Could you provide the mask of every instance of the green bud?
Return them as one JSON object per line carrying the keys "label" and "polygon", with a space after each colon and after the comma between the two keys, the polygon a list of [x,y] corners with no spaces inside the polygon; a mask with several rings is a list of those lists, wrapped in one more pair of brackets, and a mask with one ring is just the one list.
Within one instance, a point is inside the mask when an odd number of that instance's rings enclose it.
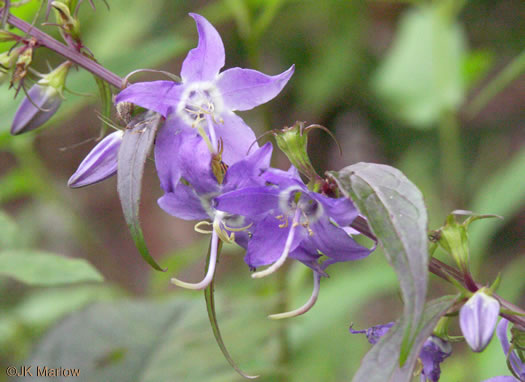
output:
{"label": "green bud", "polygon": [[307,128],[304,127],[304,122],[297,121],[293,126],[284,128],[273,132],[278,146],[286,155],[290,161],[300,172],[311,180],[320,178],[313,167],[307,152],[307,146],[308,142],[307,135]]}
{"label": "green bud", "polygon": [[80,25],[79,21],[76,17],[72,16],[69,5],[69,2],[59,1],[53,1],[52,4],[56,12],[57,19],[57,23],[61,26],[61,31],[63,36],[66,41],[71,38],[78,43],[80,43]]}
{"label": "green bud", "polygon": [[55,69],[46,75],[36,83],[43,86],[48,86],[54,88],[60,96],[63,96],[63,91],[65,87],[66,80],[69,70],[72,65],[72,61],[66,61],[60,65]]}
{"label": "green bud", "polygon": [[[500,217],[496,215],[481,215],[470,212],[472,211],[457,210],[447,216],[445,225],[433,233],[434,240],[447,252],[452,256],[458,266],[463,272],[465,274],[469,274],[469,257],[468,234],[468,226],[474,221],[480,219],[492,217]],[[469,216],[461,224],[457,221],[457,216]]]}

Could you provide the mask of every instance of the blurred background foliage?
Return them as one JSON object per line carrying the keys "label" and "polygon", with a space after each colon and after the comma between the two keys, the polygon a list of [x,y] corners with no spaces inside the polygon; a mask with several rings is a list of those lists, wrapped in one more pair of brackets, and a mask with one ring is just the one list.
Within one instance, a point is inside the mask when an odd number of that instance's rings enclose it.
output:
{"label": "blurred background foliage", "polygon": [[[327,126],[336,136],[344,151],[341,157],[327,134],[313,132],[309,148],[316,167],[322,172],[362,161],[386,163],[399,168],[423,191],[429,211],[431,229],[438,228],[453,208],[503,215],[503,220],[482,220],[471,227],[472,264],[479,282],[489,282],[502,272],[500,295],[524,307],[525,229],[525,98],[524,57],[525,5],[522,0],[348,1],[309,1],[287,0],[147,1],[109,0],[110,12],[98,0],[96,13],[85,3],[80,12],[84,41],[102,64],[122,77],[137,68],[158,68],[178,74],[183,56],[197,43],[195,27],[187,12],[200,13],[216,26],[225,41],[227,66],[251,67],[273,75],[295,63],[296,72],[279,98],[256,110],[242,114],[258,134],[302,120]],[[121,215],[114,179],[79,190],[68,189],[66,183],[99,134],[98,98],[68,95],[57,116],[41,130],[14,138],[8,132],[18,102],[4,83],[0,95],[0,371],[9,365],[46,365],[50,367],[79,367],[82,381],[240,381],[222,357],[210,330],[201,293],[179,290],[168,283],[171,274],[197,280],[203,269],[207,238],[194,232],[192,223],[175,220],[157,207],[156,200],[161,194],[152,162],[147,164],[142,204],[142,224],[151,250],[168,273],[155,272],[138,256]],[[280,322],[267,320],[265,315],[302,304],[312,290],[310,273],[300,264],[291,264],[286,271],[261,280],[251,280],[238,248],[227,246],[219,266],[216,285],[219,322],[231,354],[247,372],[261,374],[261,381],[349,381],[369,347],[365,338],[348,334],[348,327],[364,328],[395,319],[400,309],[396,278],[378,249],[369,259],[329,268],[330,278],[322,280],[321,296],[315,307],[304,316]],[[442,364],[442,380],[472,382],[508,373],[496,339],[483,354],[472,354],[464,344],[454,344],[454,354]],[[96,94],[96,83],[81,69],[69,75],[67,86],[74,91]],[[35,55],[35,68],[43,72],[62,61],[52,53],[40,48]],[[40,2],[33,0],[12,12],[30,22]],[[451,287],[431,276],[430,296],[453,292]],[[277,153],[273,165],[287,169],[287,158]],[[134,80],[159,79],[154,75],[138,75]]]}

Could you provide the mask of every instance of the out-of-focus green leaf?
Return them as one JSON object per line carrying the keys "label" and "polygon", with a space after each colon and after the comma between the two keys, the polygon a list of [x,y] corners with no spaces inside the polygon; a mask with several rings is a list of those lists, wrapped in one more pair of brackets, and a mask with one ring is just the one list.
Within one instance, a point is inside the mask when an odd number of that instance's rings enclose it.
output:
{"label": "out-of-focus green leaf", "polygon": [[404,303],[404,336],[400,359],[402,366],[417,335],[425,301],[427,285],[428,272],[427,215],[421,192],[400,171],[390,166],[367,163],[358,163],[347,167],[340,171],[329,173],[336,181],[341,191],[355,203],[361,214],[365,216],[372,231],[379,241],[388,260],[395,270],[399,280]]}
{"label": "out-of-focus green leaf", "polygon": [[142,186],[142,180],[145,163],[153,145],[157,130],[163,122],[163,118],[160,114],[148,111],[135,117],[129,126],[125,129],[124,134],[118,155],[118,168],[117,172],[118,182],[118,192],[124,216],[132,237],[136,246],[144,260],[156,270],[163,271],[150,254],[146,244],[140,224],[139,217],[139,209]]}
{"label": "out-of-focus green leaf", "polygon": [[418,328],[418,334],[410,350],[410,353],[405,365],[400,367],[399,359],[400,355],[398,350],[404,340],[404,333],[407,322],[403,316],[380,340],[377,344],[376,343],[363,359],[361,366],[354,376],[353,381],[358,382],[364,381],[371,382],[409,382],[413,379],[414,369],[419,353],[425,341],[432,333],[440,317],[443,316],[456,300],[456,296],[446,296],[433,300],[426,304],[422,319]]}
{"label": "out-of-focus green leaf", "polygon": [[30,285],[57,285],[80,282],[104,281],[102,275],[91,265],[85,259],[73,259],[49,253],[34,251],[11,250],[0,252],[0,275],[8,276]]}
{"label": "out-of-focus green leaf", "polygon": [[464,37],[461,28],[441,9],[440,3],[429,6],[421,6],[406,13],[401,20],[392,48],[378,69],[373,80],[373,88],[389,111],[398,118],[415,127],[423,128],[432,126],[438,121],[443,112],[456,110],[464,99],[464,85],[462,75],[462,67],[464,52]]}
{"label": "out-of-focus green leaf", "polygon": [[[213,338],[202,301],[178,297],[169,300],[159,301],[126,301],[97,304],[72,315],[49,332],[37,347],[29,362],[35,365],[66,365],[70,368],[79,368],[86,381],[199,381],[244,381],[235,373],[224,359]],[[260,328],[261,303],[253,301],[234,301],[225,314],[219,309],[225,337],[238,339],[234,352],[263,375],[268,375],[269,364],[273,358],[271,335]],[[219,306],[224,306],[224,299],[219,299]]]}
{"label": "out-of-focus green leaf", "polygon": [[42,185],[38,178],[31,176],[27,170],[19,167],[20,168],[15,168],[1,178],[0,179],[0,204],[5,203],[13,199],[32,195],[41,190]]}
{"label": "out-of-focus green leaf", "polygon": [[479,50],[470,52],[465,58],[463,64],[463,75],[465,86],[470,89],[473,86],[487,73],[493,62],[493,56],[490,52]]}
{"label": "out-of-focus green leaf", "polygon": [[484,184],[474,196],[469,210],[479,213],[487,213],[496,214],[504,217],[504,220],[494,219],[490,221],[477,222],[469,227],[469,235],[472,257],[478,257],[486,250],[490,241],[497,230],[518,212],[520,207],[525,203],[525,149],[522,149],[501,169],[488,179],[485,179]]}
{"label": "out-of-focus green leaf", "polygon": [[11,249],[16,247],[16,243],[19,233],[18,227],[14,221],[6,214],[0,210],[0,251]]}

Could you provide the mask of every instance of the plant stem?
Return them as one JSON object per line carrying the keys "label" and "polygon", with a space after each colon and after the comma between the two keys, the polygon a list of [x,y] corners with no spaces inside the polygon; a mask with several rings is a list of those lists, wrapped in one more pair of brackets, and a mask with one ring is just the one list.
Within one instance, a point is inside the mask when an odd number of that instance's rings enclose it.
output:
{"label": "plant stem", "polygon": [[439,141],[441,156],[441,171],[445,188],[445,193],[446,201],[451,204],[450,209],[454,209],[458,206],[463,205],[463,183],[464,175],[461,148],[461,138],[457,118],[454,112],[444,112],[438,127],[439,133]]}
{"label": "plant stem", "polygon": [[[471,290],[471,288],[467,285],[468,281],[459,270],[446,264],[435,258],[431,258],[428,267],[430,272],[450,283],[450,276],[466,288],[466,289]],[[366,222],[363,218],[357,217],[351,225],[351,226],[359,231],[364,235],[374,240],[377,240],[375,236],[371,231]],[[519,307],[507,301],[495,293],[492,296],[498,300],[502,309],[505,309],[513,311],[517,313],[525,315],[525,311]],[[500,315],[513,323],[525,328],[525,317],[500,313]],[[474,283],[475,287],[479,289],[485,285]]]}
{"label": "plant stem", "polygon": [[[29,35],[36,39],[38,44],[48,48],[78,65],[107,82],[118,89],[121,89],[123,85],[123,79],[99,64],[95,61],[68,47],[34,26],[8,13],[7,19],[7,23]],[[0,19],[4,17],[5,7],[0,10]]]}

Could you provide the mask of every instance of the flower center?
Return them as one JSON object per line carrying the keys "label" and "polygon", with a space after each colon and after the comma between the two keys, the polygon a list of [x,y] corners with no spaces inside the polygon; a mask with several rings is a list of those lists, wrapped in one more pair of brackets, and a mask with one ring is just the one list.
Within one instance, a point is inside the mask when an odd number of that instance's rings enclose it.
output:
{"label": "flower center", "polygon": [[289,217],[293,217],[296,211],[300,210],[300,215],[298,223],[299,224],[309,229],[309,225],[319,219],[323,213],[323,208],[321,204],[312,198],[299,187],[297,186],[292,186],[282,192],[279,197],[279,202],[280,210],[285,214],[278,216],[279,219],[283,219],[283,228],[287,225]]}
{"label": "flower center", "polygon": [[181,100],[177,107],[177,113],[185,122],[193,127],[199,127],[200,122],[205,121],[210,117],[217,122],[221,122],[214,118],[222,112],[223,102],[220,93],[213,83],[207,82],[196,82],[188,85],[181,96]]}

